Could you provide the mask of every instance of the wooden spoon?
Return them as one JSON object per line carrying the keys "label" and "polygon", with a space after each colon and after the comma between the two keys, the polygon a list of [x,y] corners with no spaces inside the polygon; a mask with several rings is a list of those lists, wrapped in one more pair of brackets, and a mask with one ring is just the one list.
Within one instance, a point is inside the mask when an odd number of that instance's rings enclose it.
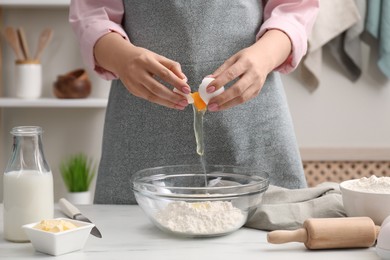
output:
{"label": "wooden spoon", "polygon": [[18,60],[24,60],[25,58],[22,52],[20,44],[16,30],[12,27],[6,27],[4,33],[5,37],[7,41],[10,45],[13,50]]}
{"label": "wooden spoon", "polygon": [[23,52],[26,59],[29,60],[31,59],[30,53],[26,38],[25,33],[23,29],[24,28],[19,27],[17,30],[18,35],[22,49]]}
{"label": "wooden spoon", "polygon": [[46,47],[48,43],[49,43],[51,39],[53,34],[53,30],[49,28],[48,28],[43,31],[42,31],[40,35],[38,44],[36,52],[34,56],[34,59],[39,60],[40,57],[43,51]]}

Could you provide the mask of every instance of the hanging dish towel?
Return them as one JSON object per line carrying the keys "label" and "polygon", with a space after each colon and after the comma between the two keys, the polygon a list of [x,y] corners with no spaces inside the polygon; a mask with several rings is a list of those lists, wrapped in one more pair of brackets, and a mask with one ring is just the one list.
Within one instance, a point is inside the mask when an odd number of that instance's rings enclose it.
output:
{"label": "hanging dish towel", "polygon": [[345,217],[346,215],[343,206],[339,183],[327,182],[311,188],[295,189],[288,189],[275,186],[270,186],[263,196],[262,202],[254,214],[245,225],[247,227],[269,231],[278,229],[283,230],[291,230],[301,228],[305,220],[309,218],[324,218]]}
{"label": "hanging dish towel", "polygon": [[376,39],[379,46],[379,58],[377,63],[379,68],[384,75],[388,78],[390,78],[390,1],[386,0],[379,0],[375,1],[367,1],[367,12],[365,28],[368,33],[374,38]]}
{"label": "hanging dish towel", "polygon": [[347,77],[351,80],[355,81],[359,79],[362,73],[362,55],[361,42],[360,35],[363,33],[365,25],[366,7],[366,0],[354,0],[359,13],[360,18],[359,21],[346,31],[332,40],[329,44],[331,54],[340,65],[345,72]]}
{"label": "hanging dish towel", "polygon": [[360,18],[359,11],[355,4],[354,0],[322,0],[320,3],[320,10],[311,35],[308,40],[309,46],[308,52],[301,63],[301,76],[305,85],[314,89],[319,86],[319,79],[321,74],[322,64],[322,50],[323,46],[358,22]]}

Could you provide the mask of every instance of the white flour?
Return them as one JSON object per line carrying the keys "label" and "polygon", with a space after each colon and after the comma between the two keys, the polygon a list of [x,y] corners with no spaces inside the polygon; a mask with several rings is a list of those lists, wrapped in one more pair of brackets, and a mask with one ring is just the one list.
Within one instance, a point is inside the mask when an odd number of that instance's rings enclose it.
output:
{"label": "white flour", "polygon": [[180,201],[182,202],[174,202],[170,203],[162,210],[156,214],[156,219],[160,224],[162,226],[171,231],[185,234],[204,235],[210,235],[228,232],[240,228],[246,220],[246,216],[241,211],[241,210],[233,206],[231,202],[221,201],[212,201],[190,203]]}
{"label": "white flour", "polygon": [[389,193],[390,195],[390,177],[377,177],[373,175],[374,176],[368,177],[370,178],[365,177],[349,183],[346,187],[347,188],[358,191],[366,192],[379,193]]}

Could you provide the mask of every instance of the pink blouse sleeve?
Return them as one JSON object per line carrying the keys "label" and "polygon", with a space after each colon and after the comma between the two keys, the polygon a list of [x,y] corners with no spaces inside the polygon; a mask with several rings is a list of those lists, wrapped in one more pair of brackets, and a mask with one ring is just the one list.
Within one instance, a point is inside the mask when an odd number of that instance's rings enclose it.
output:
{"label": "pink blouse sleeve", "polygon": [[302,58],[306,54],[307,48],[307,40],[313,26],[319,10],[319,0],[267,0],[264,9],[264,21],[256,38],[259,39],[268,29],[277,29],[282,31],[287,34],[291,41],[292,45],[292,51],[290,55],[283,64],[274,69],[282,73],[289,73],[297,67]]}
{"label": "pink blouse sleeve", "polygon": [[[124,12],[123,0],[72,0],[70,6],[69,21],[79,41],[82,56],[87,66],[94,69],[101,77],[109,80],[117,78],[117,75],[98,66],[94,57],[93,50],[95,44],[98,39],[109,32],[116,32],[120,34],[127,40],[129,39],[121,25]],[[286,33],[289,37],[292,43],[292,53],[281,66],[275,69],[283,73],[288,73],[297,67],[300,61],[305,54],[307,49],[307,39],[313,25],[318,12],[319,4],[319,0],[268,0],[265,5],[264,14],[264,21],[257,36],[257,40],[269,29],[279,29]]]}
{"label": "pink blouse sleeve", "polygon": [[121,0],[102,0],[98,1],[94,0],[72,0],[70,5],[69,16],[69,21],[76,35],[80,45],[81,52],[83,59],[87,66],[94,69],[102,78],[109,80],[117,78],[117,76],[111,72],[104,69],[98,66],[94,57],[93,50],[95,44],[98,39],[108,33],[113,31],[119,33],[127,40],[129,39],[121,25],[124,12],[123,1]]}

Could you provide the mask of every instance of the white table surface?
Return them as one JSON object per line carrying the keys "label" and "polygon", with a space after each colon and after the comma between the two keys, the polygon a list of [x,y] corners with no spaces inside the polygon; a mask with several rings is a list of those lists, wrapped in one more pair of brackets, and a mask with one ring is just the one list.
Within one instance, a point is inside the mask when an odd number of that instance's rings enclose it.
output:
{"label": "white table surface", "polygon": [[[313,259],[317,260],[356,259],[380,259],[376,254],[375,248],[361,249],[317,250],[307,250],[302,243],[291,243],[280,245],[267,244],[266,237],[267,232],[253,229],[243,228],[229,235],[221,237],[202,239],[179,238],[163,233],[150,222],[138,206],[120,205],[94,205],[78,206],[82,213],[93,221],[104,236],[100,239],[90,235],[84,250],[55,257],[36,252],[30,243],[12,243],[3,239],[3,208],[0,204],[0,259],[54,259],[85,260],[89,259],[100,260],[118,259],[123,260],[128,259],[139,260],[152,259],[189,260],[193,259],[200,260],[208,259],[219,260],[226,260],[233,259],[237,260],[282,259]],[[56,211],[55,217],[63,217],[62,213]]]}

